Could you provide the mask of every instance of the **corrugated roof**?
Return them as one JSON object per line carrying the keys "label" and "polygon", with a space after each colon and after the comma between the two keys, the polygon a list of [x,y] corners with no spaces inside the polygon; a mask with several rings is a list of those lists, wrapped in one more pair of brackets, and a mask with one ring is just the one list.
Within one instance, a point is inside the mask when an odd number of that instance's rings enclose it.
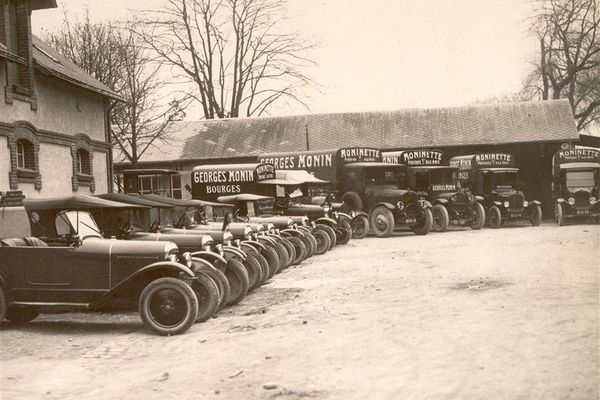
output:
{"label": "corrugated roof", "polygon": [[94,78],[68,59],[53,49],[40,39],[32,34],[33,53],[33,57],[37,67],[43,71],[61,79],[65,80],[76,85],[115,99],[121,99],[118,95],[108,87]]}
{"label": "corrugated roof", "polygon": [[169,139],[165,145],[159,143],[142,156],[141,162],[252,156],[263,153],[305,150],[307,132],[311,149],[332,149],[351,146],[364,146],[388,149],[403,148],[436,147],[546,141],[577,140],[579,136],[569,103],[565,100],[551,100],[547,101],[491,104],[460,107],[428,109],[409,109],[393,111],[353,113],[321,114],[263,118],[208,120],[189,122],[174,122],[168,127]]}

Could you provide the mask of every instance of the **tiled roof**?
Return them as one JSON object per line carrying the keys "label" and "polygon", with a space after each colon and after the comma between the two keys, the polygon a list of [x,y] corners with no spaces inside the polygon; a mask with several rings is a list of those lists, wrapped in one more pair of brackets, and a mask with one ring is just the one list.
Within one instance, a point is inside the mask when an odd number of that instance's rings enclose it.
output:
{"label": "tiled roof", "polygon": [[412,109],[377,112],[324,114],[245,119],[207,120],[191,122],[173,122],[169,128],[170,139],[167,144],[158,144],[143,156],[141,162],[238,157],[257,155],[261,153],[306,150],[307,133],[310,149],[329,149],[351,146],[366,146],[388,149],[455,146],[545,141],[576,140],[579,136],[568,100],[553,100],[551,101],[508,103],[429,109]]}
{"label": "tiled roof", "polygon": [[32,35],[33,51],[33,57],[37,68],[56,77],[67,81],[76,85],[112,98],[121,99],[118,95],[108,87],[97,80],[81,69],[67,58],[63,56],[34,35]]}

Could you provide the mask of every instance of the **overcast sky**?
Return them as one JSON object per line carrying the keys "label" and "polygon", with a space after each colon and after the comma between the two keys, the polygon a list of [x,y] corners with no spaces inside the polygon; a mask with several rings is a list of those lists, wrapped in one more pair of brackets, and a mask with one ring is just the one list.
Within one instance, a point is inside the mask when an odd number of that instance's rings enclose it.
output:
{"label": "overcast sky", "polygon": [[[535,42],[528,37],[526,31],[529,8],[524,0],[288,0],[287,13],[291,30],[298,30],[307,38],[320,43],[320,48],[312,53],[312,57],[319,65],[309,74],[322,85],[321,92],[309,89],[310,113],[437,107],[469,104],[476,100],[518,91],[535,53]],[[82,4],[88,3],[92,19],[102,20],[126,17],[130,10],[160,6],[162,0],[105,0],[99,1],[59,0],[59,9],[39,11],[33,13],[33,31],[39,35],[43,29],[52,30],[60,26],[64,8],[70,13],[82,13]],[[307,113],[301,106],[276,108],[271,114],[279,115]]]}

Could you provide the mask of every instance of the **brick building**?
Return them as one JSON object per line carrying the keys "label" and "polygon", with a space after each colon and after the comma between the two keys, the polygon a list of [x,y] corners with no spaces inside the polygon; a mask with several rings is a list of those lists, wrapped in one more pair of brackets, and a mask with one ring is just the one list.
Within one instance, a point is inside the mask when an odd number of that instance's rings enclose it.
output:
{"label": "brick building", "polygon": [[[43,197],[81,193],[105,193],[112,190],[112,156],[110,144],[108,112],[110,99],[118,98],[111,90],[84,72],[31,33],[31,14],[37,10],[57,7],[56,0],[0,0],[0,191],[3,195],[0,206],[14,205],[20,196],[31,197]],[[8,214],[5,209],[0,220],[0,225],[7,225]]]}

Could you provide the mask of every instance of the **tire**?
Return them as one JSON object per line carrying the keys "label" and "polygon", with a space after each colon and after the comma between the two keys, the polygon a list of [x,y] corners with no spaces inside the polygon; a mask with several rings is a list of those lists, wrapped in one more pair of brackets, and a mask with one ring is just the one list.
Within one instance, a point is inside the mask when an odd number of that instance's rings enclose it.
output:
{"label": "tire", "polygon": [[5,318],[9,321],[15,324],[22,324],[27,323],[33,320],[39,316],[39,312],[33,308],[29,307],[19,307],[7,306],[5,314]]}
{"label": "tire", "polygon": [[433,231],[438,232],[444,232],[447,230],[449,223],[449,215],[448,211],[444,205],[440,204],[436,204],[431,208],[432,216],[432,227]]}
{"label": "tire", "polygon": [[279,269],[274,272],[278,273],[282,270],[288,266],[291,261],[291,259],[287,249],[283,243],[282,244],[282,239],[277,239],[276,243],[273,247],[278,254],[280,262],[280,267]]}
{"label": "tire", "polygon": [[555,219],[558,224],[558,226],[564,226],[565,224],[563,208],[561,203],[556,203],[555,212]]}
{"label": "tire", "polygon": [[237,260],[229,260],[234,262],[228,262],[225,274],[230,286],[230,294],[225,305],[233,305],[238,303],[247,295],[249,287],[249,278],[245,267]]}
{"label": "tire", "polygon": [[385,206],[381,205],[374,208],[370,213],[370,226],[376,236],[380,238],[387,237],[391,236],[393,232],[395,224],[394,217],[392,211]]}
{"label": "tire", "polygon": [[317,224],[316,229],[321,229],[325,231],[329,236],[330,240],[330,245],[329,250],[331,250],[337,243],[337,237],[333,228],[327,225],[323,224]]}
{"label": "tire", "polygon": [[7,304],[5,294],[3,289],[1,285],[0,287],[0,322],[1,324],[4,319],[6,314],[7,308]]}
{"label": "tire", "polygon": [[261,286],[272,277],[275,272],[271,272],[271,268],[267,260],[263,255],[256,251],[250,252],[245,252],[248,257],[247,262],[256,264],[260,269],[262,278],[259,284]]}
{"label": "tire", "polygon": [[298,237],[304,244],[306,248],[306,258],[310,258],[314,253],[315,250],[313,246],[313,242],[309,239],[305,232],[304,234]]}
{"label": "tire", "polygon": [[198,310],[195,322],[203,322],[209,319],[217,312],[219,305],[219,292],[217,284],[212,278],[207,275],[198,272],[197,276],[197,280],[192,282],[192,288],[196,296],[198,303]]}
{"label": "tire", "polygon": [[313,233],[317,243],[315,254],[320,255],[325,253],[329,250],[331,243],[329,235],[323,230],[315,229]]}
{"label": "tire", "polygon": [[431,209],[428,208],[423,210],[423,214],[422,214],[417,217],[417,225],[411,226],[411,230],[418,235],[426,235],[432,229],[432,225],[433,217]]}
{"label": "tire", "polygon": [[352,229],[349,222],[345,220],[343,220],[338,223],[338,229],[336,229],[336,233],[340,233],[336,236],[337,244],[344,245],[348,243],[351,240],[352,236]]}
{"label": "tire", "polygon": [[288,253],[289,257],[289,261],[286,265],[284,269],[287,268],[292,265],[294,260],[296,257],[296,252],[294,246],[286,239],[288,238],[282,238],[282,244],[286,249]]}
{"label": "tire", "polygon": [[159,278],[149,283],[143,290],[140,296],[138,306],[140,315],[144,325],[153,331],[161,335],[173,335],[180,334],[188,330],[195,322],[198,312],[198,301],[195,293],[191,286],[182,280],[175,278],[166,277],[164,278]]}
{"label": "tire", "polygon": [[248,271],[252,271],[258,277],[253,289],[251,285],[250,290],[252,290],[261,286],[269,279],[270,268],[266,261],[260,262],[257,256],[251,254],[247,254],[247,258],[242,263]]}
{"label": "tire", "polygon": [[542,212],[541,208],[539,204],[535,204],[533,205],[534,209],[532,215],[530,218],[530,222],[532,226],[539,226],[541,222],[542,218]]}
{"label": "tire", "polygon": [[341,201],[346,204],[352,210],[359,211],[363,211],[363,203],[361,198],[358,193],[351,191],[343,194]]}
{"label": "tire", "polygon": [[489,211],[489,223],[492,228],[499,228],[502,224],[502,218],[500,209],[496,206],[492,206]]}
{"label": "tire", "polygon": [[241,264],[245,269],[248,275],[249,281],[249,292],[255,289],[260,286],[262,279],[262,270],[259,264],[253,263],[248,263],[247,260],[242,261],[235,259],[230,259],[228,262],[228,267],[231,262],[236,262]]}
{"label": "tire", "polygon": [[282,269],[281,261],[277,252],[274,248],[273,245],[269,245],[265,244],[265,249],[261,250],[260,254],[264,258],[268,265],[269,269],[269,274],[267,278],[268,279],[272,278],[275,274]]}
{"label": "tire", "polygon": [[474,215],[470,222],[470,225],[471,229],[475,230],[479,230],[484,226],[485,222],[485,210],[482,204],[481,204],[477,202],[473,205],[472,209],[473,215]]}
{"label": "tire", "polygon": [[295,237],[290,237],[286,239],[293,245],[296,253],[296,256],[292,263],[292,265],[298,265],[303,261],[305,260],[307,254],[305,245],[304,244],[299,238]]}
{"label": "tire", "polygon": [[369,229],[369,221],[366,215],[361,214],[356,216],[352,219],[351,225],[352,229],[352,238],[357,239],[362,239],[366,237],[368,233]]}
{"label": "tire", "polygon": [[225,307],[227,303],[227,299],[229,298],[230,290],[229,282],[227,278],[223,272],[214,266],[213,268],[201,271],[202,273],[210,277],[217,285],[219,292],[219,305],[217,311],[221,310]]}
{"label": "tire", "polygon": [[315,255],[316,254],[317,242],[312,232],[306,231],[304,232],[303,232],[305,237],[310,241],[311,245],[311,247],[308,257],[311,257]]}

